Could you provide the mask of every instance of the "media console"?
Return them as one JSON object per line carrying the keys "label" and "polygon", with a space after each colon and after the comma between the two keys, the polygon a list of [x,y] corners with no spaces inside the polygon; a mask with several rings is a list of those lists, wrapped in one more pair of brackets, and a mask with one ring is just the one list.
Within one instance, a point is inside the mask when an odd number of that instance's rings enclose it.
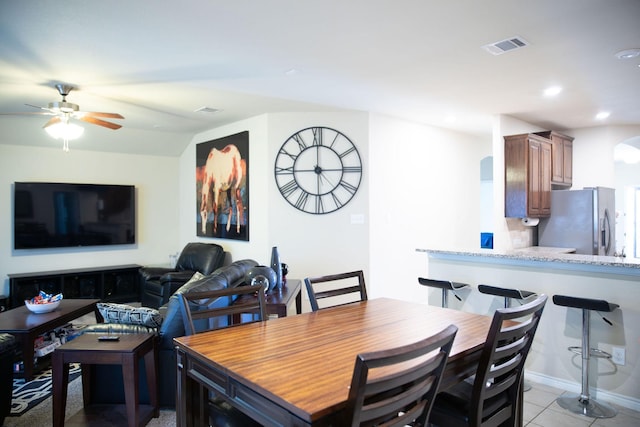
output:
{"label": "media console", "polygon": [[64,299],[99,299],[106,302],[131,302],[140,300],[139,279],[138,269],[142,266],[134,264],[103,267],[73,269],[27,273],[9,274],[10,284],[10,308],[24,305],[24,300],[29,299],[37,295],[41,290],[49,294],[63,293]]}

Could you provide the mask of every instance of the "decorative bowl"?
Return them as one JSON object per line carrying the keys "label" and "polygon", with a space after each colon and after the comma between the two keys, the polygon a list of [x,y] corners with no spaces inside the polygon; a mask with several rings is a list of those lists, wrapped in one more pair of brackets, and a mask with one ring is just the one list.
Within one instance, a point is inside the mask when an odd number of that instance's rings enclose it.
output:
{"label": "decorative bowl", "polygon": [[260,278],[259,282],[265,284],[265,292],[266,292],[276,286],[277,281],[277,277],[276,273],[272,268],[267,266],[260,265],[251,268],[246,272],[245,277],[245,284],[251,285],[255,278]]}
{"label": "decorative bowl", "polygon": [[48,313],[56,309],[60,304],[61,300],[56,301],[47,303],[32,303],[25,299],[25,304],[28,309],[32,312],[37,314],[44,313]]}

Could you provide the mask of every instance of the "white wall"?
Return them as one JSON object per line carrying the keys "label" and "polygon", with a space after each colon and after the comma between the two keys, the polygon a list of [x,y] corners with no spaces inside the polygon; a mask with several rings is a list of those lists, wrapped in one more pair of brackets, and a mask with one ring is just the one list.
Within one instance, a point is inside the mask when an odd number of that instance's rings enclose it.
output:
{"label": "white wall", "polygon": [[[196,135],[180,159],[180,240],[182,244],[195,239],[196,192],[195,181],[195,144],[249,130],[249,175],[250,179],[249,198],[249,242],[223,239],[201,238],[197,240],[213,242],[221,245],[230,252],[234,260],[249,258],[268,265],[272,246],[278,246],[282,262],[289,265],[289,277],[301,279],[305,277],[361,269],[368,273],[369,267],[369,234],[368,223],[369,187],[366,178],[370,172],[368,159],[368,115],[364,113],[342,113],[338,114],[312,113],[286,114],[282,113],[260,116]],[[297,211],[282,198],[274,180],[274,165],[276,155],[281,145],[295,132],[311,126],[327,126],[341,131],[354,142],[363,160],[364,168],[362,184],[353,199],[343,208],[333,213],[322,215],[313,215]],[[364,215],[365,224],[351,224],[351,214]]]}
{"label": "white wall", "polygon": [[491,137],[480,138],[384,116],[372,115],[370,127],[371,149],[369,167],[373,172],[369,177],[371,192],[370,219],[371,297],[385,296],[416,301],[427,301],[426,293],[417,284],[417,277],[428,275],[424,256],[416,252],[416,248],[480,248],[480,161],[491,153]]}
{"label": "white wall", "polygon": [[[54,148],[38,148],[15,145],[0,145],[0,281],[0,294],[9,295],[8,274],[86,267],[130,264],[169,263],[168,255],[178,250],[178,159],[174,157],[128,155],[81,150],[72,148],[67,154],[58,145]],[[112,247],[93,247],[49,250],[13,250],[13,192],[13,184],[17,181],[39,181],[136,185],[137,244]]]}

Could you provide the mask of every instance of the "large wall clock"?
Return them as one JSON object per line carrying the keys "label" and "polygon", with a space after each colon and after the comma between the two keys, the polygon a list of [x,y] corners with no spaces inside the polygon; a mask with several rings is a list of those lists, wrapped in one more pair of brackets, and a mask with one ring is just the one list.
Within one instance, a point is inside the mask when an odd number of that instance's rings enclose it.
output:
{"label": "large wall clock", "polygon": [[355,195],[360,185],[362,174],[362,162],[358,151],[352,141],[344,134],[334,129],[326,127],[310,127],[296,132],[284,142],[276,156],[274,172],[277,186],[281,194],[289,204],[301,211],[312,214],[325,214],[333,212],[345,206]]}

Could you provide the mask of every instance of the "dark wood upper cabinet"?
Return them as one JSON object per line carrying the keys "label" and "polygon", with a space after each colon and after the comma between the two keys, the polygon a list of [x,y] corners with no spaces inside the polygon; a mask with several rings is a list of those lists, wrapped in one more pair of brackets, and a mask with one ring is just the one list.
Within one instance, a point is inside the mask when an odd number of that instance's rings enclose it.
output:
{"label": "dark wood upper cabinet", "polygon": [[550,215],[551,208],[550,203],[551,191],[552,157],[552,144],[549,139],[535,134],[521,134],[517,135],[505,136],[505,217],[514,217],[518,218],[531,217],[546,217]]}
{"label": "dark wood upper cabinet", "polygon": [[573,138],[554,131],[548,131],[535,133],[552,141],[552,171],[551,182],[552,186],[560,188],[567,188],[572,186],[572,156]]}

